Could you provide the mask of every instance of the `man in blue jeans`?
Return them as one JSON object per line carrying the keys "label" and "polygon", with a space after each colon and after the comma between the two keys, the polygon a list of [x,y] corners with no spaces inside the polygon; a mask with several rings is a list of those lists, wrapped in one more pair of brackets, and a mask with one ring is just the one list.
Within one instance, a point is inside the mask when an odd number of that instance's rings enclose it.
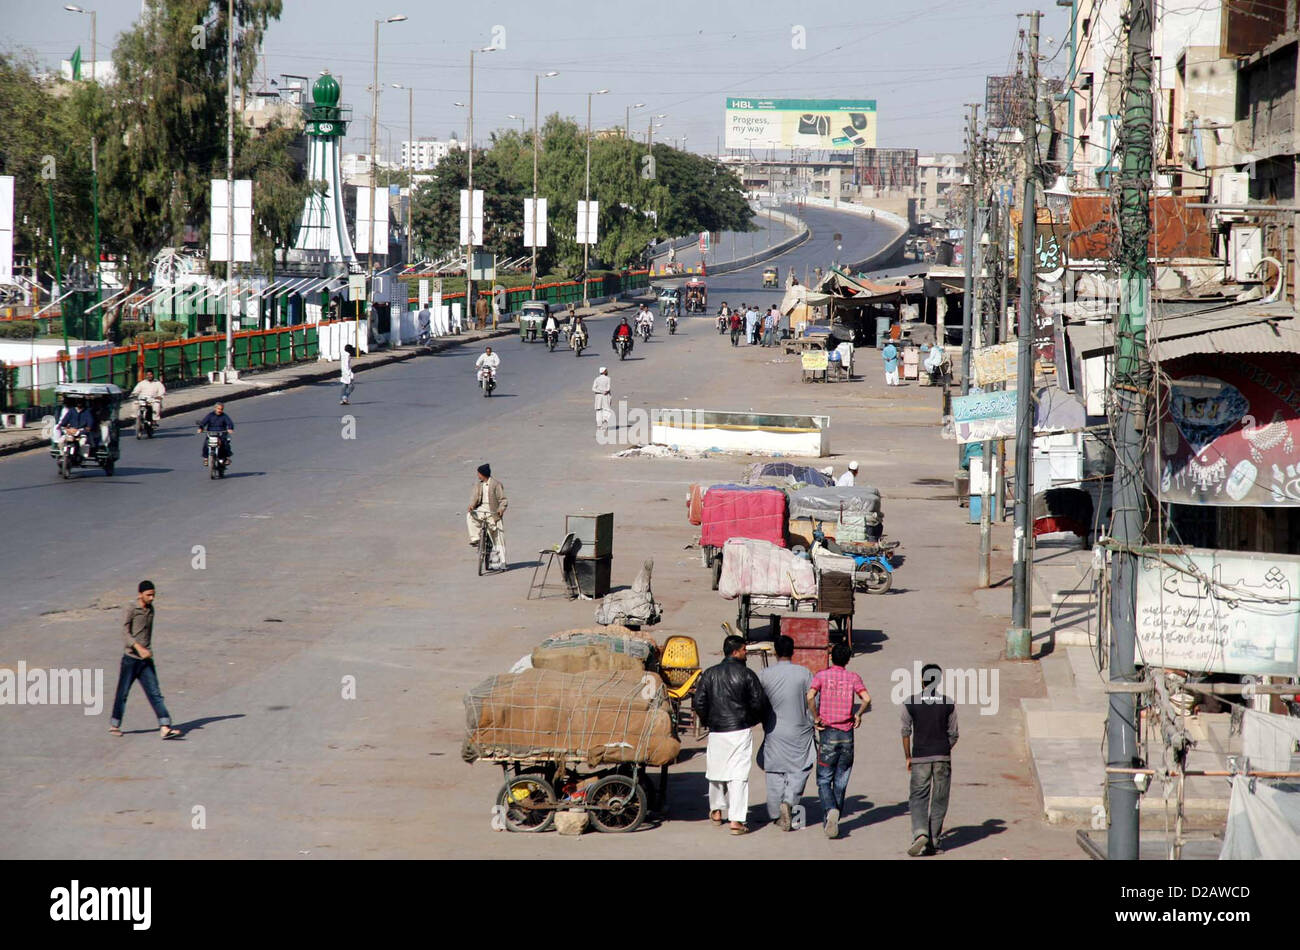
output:
{"label": "man in blue jeans", "polygon": [[[846,789],[850,778],[854,755],[854,729],[860,725],[863,713],[868,710],[871,700],[861,678],[845,669],[852,654],[849,644],[841,640],[831,648],[831,667],[814,674],[806,699],[818,732],[817,779],[826,837],[838,838],[838,823],[843,813]],[[854,713],[854,697],[861,702]]]}
{"label": "man in blue jeans", "polygon": [[127,697],[134,682],[139,679],[160,725],[160,737],[165,740],[182,736],[182,731],[171,726],[171,720],[160,690],[151,648],[154,613],[153,601],[156,595],[155,585],[149,579],[139,582],[137,604],[128,609],[123,628],[125,648],[121,663],[109,734],[119,737],[123,735],[121,727]]}
{"label": "man in blue jeans", "polygon": [[901,704],[902,744],[910,778],[909,803],[913,841],[907,852],[910,856],[933,855],[939,852],[937,848],[948,806],[951,778],[951,752],[958,739],[957,713],[954,701],[942,693],[943,670],[937,664],[926,664],[921,671],[922,689]]}

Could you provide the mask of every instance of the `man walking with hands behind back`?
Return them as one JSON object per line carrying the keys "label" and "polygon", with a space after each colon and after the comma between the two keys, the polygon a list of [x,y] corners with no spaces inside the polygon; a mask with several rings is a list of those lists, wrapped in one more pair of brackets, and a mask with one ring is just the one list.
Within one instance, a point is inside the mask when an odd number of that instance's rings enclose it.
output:
{"label": "man walking with hands behind back", "polygon": [[[854,760],[854,730],[860,725],[862,716],[869,708],[871,699],[860,676],[845,669],[853,653],[847,642],[839,641],[831,649],[831,666],[814,675],[807,696],[808,707],[815,717],[815,726],[819,731],[817,763],[817,778],[826,836],[833,839],[838,837],[838,823],[843,814],[845,798]],[[855,696],[862,703],[854,713]]]}
{"label": "man walking with hands behind back", "polygon": [[795,642],[789,635],[780,635],[775,642],[776,664],[761,671],[759,678],[767,700],[764,728],[765,736],[758,754],[758,762],[765,772],[769,818],[783,831],[793,830],[793,809],[798,805],[815,761],[813,720],[805,704],[805,696],[811,686],[812,674],[806,667],[792,663]]}
{"label": "man walking with hands behind back", "polygon": [[722,825],[725,817],[730,823],[731,835],[747,834],[748,782],[752,753],[752,727],[763,719],[764,694],[757,675],[746,666],[746,647],[744,639],[730,634],[724,641],[722,662],[704,671],[698,683],[693,704],[697,717],[709,730],[706,754],[706,777],[709,782],[710,819],[716,825]]}
{"label": "man walking with hands behind back", "polygon": [[596,417],[596,428],[598,437],[607,432],[609,427],[612,410],[611,381],[606,367],[602,366],[591,388],[594,395],[594,406]]}
{"label": "man walking with hands behind back", "polygon": [[900,707],[902,726],[902,745],[910,777],[909,802],[913,840],[907,852],[910,856],[935,855],[948,805],[951,780],[951,752],[958,739],[957,713],[954,701],[942,693],[943,670],[937,664],[926,664],[921,671],[922,688],[920,692],[907,699]]}
{"label": "man walking with hands behind back", "polygon": [[171,719],[160,690],[151,647],[154,616],[153,602],[156,594],[155,586],[150,580],[142,580],[138,586],[137,604],[128,609],[123,626],[125,649],[121,661],[118,681],[110,724],[110,734],[119,737],[123,735],[121,728],[127,696],[134,682],[139,679],[160,725],[160,738],[165,739],[179,738],[183,731],[171,727]]}

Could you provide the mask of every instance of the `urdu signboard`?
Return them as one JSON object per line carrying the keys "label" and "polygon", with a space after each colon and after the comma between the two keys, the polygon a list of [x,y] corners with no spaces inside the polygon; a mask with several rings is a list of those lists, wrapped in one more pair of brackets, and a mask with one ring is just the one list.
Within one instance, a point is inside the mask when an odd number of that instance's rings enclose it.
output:
{"label": "urdu signboard", "polygon": [[731,98],[726,100],[725,127],[725,144],[728,149],[762,148],[838,150],[876,147],[876,100]]}
{"label": "urdu signboard", "polygon": [[1297,648],[1300,634],[1300,557],[1296,556],[1190,548],[1186,552],[1141,560],[1137,582],[1137,635],[1140,664],[1194,672],[1297,676]]}

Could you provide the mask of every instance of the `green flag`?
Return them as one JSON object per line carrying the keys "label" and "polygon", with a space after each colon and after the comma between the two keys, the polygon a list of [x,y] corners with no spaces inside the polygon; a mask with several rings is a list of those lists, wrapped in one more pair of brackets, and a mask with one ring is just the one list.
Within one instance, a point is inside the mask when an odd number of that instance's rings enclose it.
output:
{"label": "green flag", "polygon": [[79,81],[81,77],[81,51],[79,45],[71,56],[71,68],[73,81]]}

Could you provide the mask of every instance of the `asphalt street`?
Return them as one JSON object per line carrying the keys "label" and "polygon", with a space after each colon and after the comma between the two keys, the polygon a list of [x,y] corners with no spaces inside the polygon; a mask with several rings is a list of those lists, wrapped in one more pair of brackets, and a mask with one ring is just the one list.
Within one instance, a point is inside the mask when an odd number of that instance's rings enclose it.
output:
{"label": "asphalt street", "polygon": [[[460,761],[464,692],[558,630],[592,625],[590,602],[524,600],[536,552],[561,540],[566,512],[615,511],[615,585],[628,584],[645,556],[656,559],[655,590],[668,615],[654,636],[695,635],[712,663],[733,606],[710,591],[683,509],[688,484],[736,478],[747,459],[616,459],[594,440],[590,384],[600,364],[612,369],[615,404],[831,413],[836,453],[852,451],[885,492],[888,530],[912,546],[899,589],[860,607],[861,669],[881,710],[864,725],[852,792],[856,815],[835,855],[896,857],[908,836],[887,670],[945,650],[944,663],[996,663],[1001,627],[968,615],[970,581],[955,575],[945,553],[964,558],[976,539],[953,537],[959,513],[939,487],[953,454],[937,433],[937,391],[912,388],[883,394],[878,380],[837,387],[798,386],[798,365],[774,350],[734,349],[714,332],[711,317],[687,319],[671,339],[663,325],[622,364],[609,349],[610,319],[592,322],[594,346],[582,357],[506,338],[498,392],[486,400],[475,386],[472,365],[480,348],[459,348],[358,374],[351,406],[339,407],[337,386],[320,384],[234,403],[235,463],[225,481],[208,480],[193,427],[169,418],[154,441],[126,441],[116,477],[89,470],[63,483],[44,451],[0,459],[2,667],[103,669],[104,707],[95,717],[74,706],[4,706],[0,714],[0,853],[7,857],[362,857],[715,856],[722,843],[747,856],[821,856],[830,844],[815,833],[781,837],[769,832],[719,843],[704,814],[702,755],[692,748],[674,771],[670,821],[629,836],[541,837],[491,833],[489,819],[500,772]],[[965,829],[961,857],[1072,855],[1069,836],[1039,823],[1012,696],[1042,688],[1035,672],[1004,673],[1001,713],[971,719],[963,782],[954,784],[953,824]],[[142,576],[158,584],[155,650],[164,695],[185,739],[162,743],[142,692],[131,694],[121,739],[107,733],[124,613]],[[476,465],[488,460],[508,491],[507,574],[478,578],[463,524]],[[882,228],[854,216],[809,210],[814,238],[776,261],[783,271],[829,265],[835,229],[863,257],[886,239]],[[761,266],[710,279],[710,304],[776,301],[780,292],[758,289]],[[927,611],[963,621],[935,627]],[[761,782],[751,792],[754,818],[760,814]]]}

